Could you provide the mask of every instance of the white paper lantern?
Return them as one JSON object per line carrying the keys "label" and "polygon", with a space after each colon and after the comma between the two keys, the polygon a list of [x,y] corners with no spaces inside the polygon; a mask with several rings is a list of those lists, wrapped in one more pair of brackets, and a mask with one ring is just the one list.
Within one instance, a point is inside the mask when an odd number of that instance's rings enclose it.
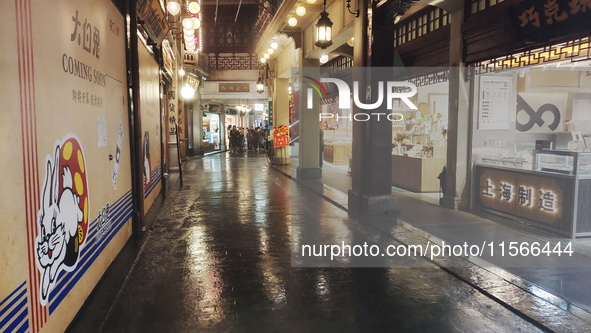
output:
{"label": "white paper lantern", "polygon": [[194,29],[194,23],[192,19],[190,18],[186,18],[182,20],[182,24],[184,29],[191,30],[189,29]]}
{"label": "white paper lantern", "polygon": [[181,8],[180,4],[176,1],[169,1],[167,4],[167,9],[170,14],[174,16],[178,15],[180,13],[181,9]]}

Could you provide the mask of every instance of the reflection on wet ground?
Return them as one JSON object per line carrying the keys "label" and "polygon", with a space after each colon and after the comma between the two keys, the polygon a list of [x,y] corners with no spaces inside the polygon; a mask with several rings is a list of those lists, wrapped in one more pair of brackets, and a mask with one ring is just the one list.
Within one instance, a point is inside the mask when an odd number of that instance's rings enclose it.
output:
{"label": "reflection on wet ground", "polygon": [[547,330],[536,320],[529,320],[520,313],[507,308],[488,294],[434,264],[427,264],[422,267],[365,268],[296,268],[291,265],[292,245],[305,234],[314,233],[318,239],[338,239],[353,242],[360,231],[365,237],[384,238],[385,232],[353,220],[343,211],[315,194],[297,186],[288,178],[272,169],[262,155],[230,156],[219,154],[189,161],[185,169],[184,189],[173,189],[146,240],[121,292],[107,314],[87,306],[70,328],[70,332],[278,332],[533,332]]}

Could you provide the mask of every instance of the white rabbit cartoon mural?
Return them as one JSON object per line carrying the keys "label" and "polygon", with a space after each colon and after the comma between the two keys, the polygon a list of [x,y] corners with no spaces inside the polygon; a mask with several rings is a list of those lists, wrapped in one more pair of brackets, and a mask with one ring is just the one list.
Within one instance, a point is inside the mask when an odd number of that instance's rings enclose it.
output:
{"label": "white rabbit cartoon mural", "polygon": [[38,234],[36,240],[36,249],[37,265],[42,275],[40,288],[41,304],[45,306],[48,301],[50,292],[56,283],[59,273],[63,270],[72,271],[76,268],[81,251],[87,238],[89,200],[84,155],[78,139],[74,135],[69,135],[61,141],[56,143],[54,155],[46,157],[46,173],[42,190],[41,207],[38,213]]}

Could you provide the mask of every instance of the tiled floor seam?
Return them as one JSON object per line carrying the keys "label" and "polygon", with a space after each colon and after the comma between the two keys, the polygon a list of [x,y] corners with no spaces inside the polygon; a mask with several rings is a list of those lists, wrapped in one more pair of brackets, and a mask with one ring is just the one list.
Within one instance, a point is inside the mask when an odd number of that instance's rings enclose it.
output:
{"label": "tiled floor seam", "polygon": [[[507,284],[516,288],[516,292],[520,291],[533,296],[542,300],[566,315],[577,318],[580,323],[578,329],[574,327],[547,327],[545,318],[533,315],[532,313],[527,313],[527,309],[519,309],[519,304],[510,304],[503,299],[502,295],[495,295],[493,291],[489,291],[485,288],[480,286],[469,277],[464,276],[458,272],[436,261],[425,258],[443,270],[464,282],[528,321],[545,331],[558,332],[587,332],[591,331],[591,314],[584,310],[579,306],[557,296],[547,293],[542,298],[542,295],[534,293],[526,289],[526,285],[535,287],[541,292],[545,293],[542,289],[523,279],[499,267],[495,269],[496,273],[483,267],[493,265],[481,259],[474,258],[470,259],[462,259],[469,262],[473,265],[502,280]],[[306,183],[280,168],[269,161],[272,168],[295,182],[304,186],[334,205],[348,213],[348,209],[323,193],[321,193],[307,185]],[[406,222],[399,219],[398,225],[412,233],[422,234],[422,238],[429,240],[438,241],[440,245],[442,240],[427,232],[413,226]],[[403,244],[408,245],[404,241],[394,237],[378,227],[370,224],[371,226],[395,240]],[[329,185],[323,185],[325,188],[332,189]]]}

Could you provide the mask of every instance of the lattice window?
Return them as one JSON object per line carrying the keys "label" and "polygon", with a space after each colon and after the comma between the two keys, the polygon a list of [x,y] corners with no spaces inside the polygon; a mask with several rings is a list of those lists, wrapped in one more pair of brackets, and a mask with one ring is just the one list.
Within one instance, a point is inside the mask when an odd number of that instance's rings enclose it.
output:
{"label": "lattice window", "polygon": [[570,61],[572,63],[576,63],[580,61],[584,61],[591,60],[591,37],[587,37],[567,42],[566,42],[509,55],[475,63],[468,65],[470,69],[467,74],[471,74],[475,75],[523,67],[555,62]]}
{"label": "lattice window", "polygon": [[423,12],[419,15],[415,15],[396,24],[394,34],[394,47],[396,47],[404,44],[438,29],[442,28],[450,23],[450,18],[448,13],[443,9],[435,7],[431,7],[427,12]]}
{"label": "lattice window", "polygon": [[449,78],[449,69],[445,69],[435,73],[431,73],[408,79],[409,82],[414,83],[417,87],[426,86],[434,84],[443,82],[447,82]]}
{"label": "lattice window", "polygon": [[346,70],[353,67],[353,59],[349,57],[340,56],[321,66],[321,75],[335,76],[338,73]]}
{"label": "lattice window", "polygon": [[208,54],[209,67],[210,69],[227,70],[253,70],[251,69],[260,70],[265,67],[258,61],[258,56],[249,54],[243,54],[221,55],[213,53]]}
{"label": "lattice window", "polygon": [[469,5],[469,9],[470,9],[469,13],[472,14],[482,11],[500,3],[504,2],[506,0],[470,0]]}

